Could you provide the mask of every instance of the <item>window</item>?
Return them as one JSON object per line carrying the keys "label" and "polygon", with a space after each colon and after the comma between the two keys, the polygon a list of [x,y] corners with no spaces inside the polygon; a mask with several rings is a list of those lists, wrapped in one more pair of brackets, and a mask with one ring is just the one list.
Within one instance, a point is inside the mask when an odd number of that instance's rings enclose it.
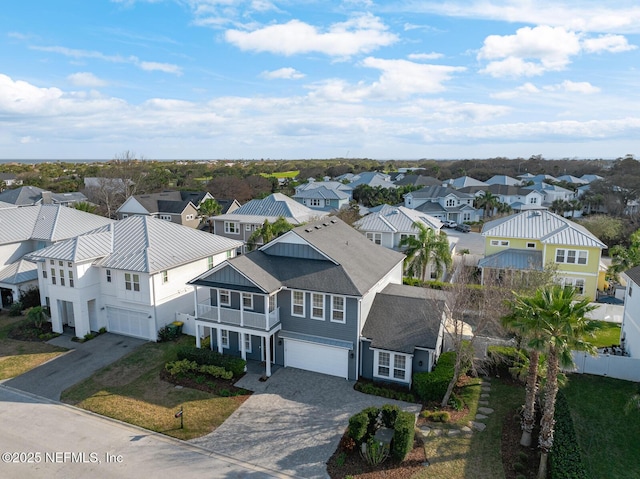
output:
{"label": "window", "polygon": [[46,269],[43,269],[43,278],[46,279],[47,277],[47,273]]}
{"label": "window", "polygon": [[51,276],[52,284],[56,285],[56,272],[55,268],[51,268]]}
{"label": "window", "polygon": [[510,243],[508,240],[491,240],[490,243],[493,247],[494,246],[508,247]]}
{"label": "window", "polygon": [[125,286],[126,290],[132,290],[138,292],[140,291],[139,276],[138,274],[125,273]]}
{"label": "window", "polygon": [[69,282],[69,286],[73,288],[74,286],[74,280],[73,271],[68,271]]}
{"label": "window", "polygon": [[576,289],[577,293],[580,295],[584,295],[585,285],[585,279],[564,277],[559,279],[559,283],[563,286],[570,286]]}
{"label": "window", "polygon": [[251,231],[252,227],[252,225],[248,224],[245,227],[245,231]]}
{"label": "window", "polygon": [[402,354],[382,351],[375,351],[374,359],[375,363],[374,372],[374,376],[384,378],[394,379],[408,383],[407,356]]}
{"label": "window", "polygon": [[632,295],[632,285],[630,282],[629,286],[629,290],[628,295],[630,298]]}
{"label": "window", "polygon": [[454,207],[456,202],[455,201],[454,199],[447,199],[445,204],[447,208],[448,207]]}
{"label": "window", "polygon": [[556,263],[577,264],[582,265],[586,265],[588,260],[588,252],[584,250],[578,250],[556,249]]}
{"label": "window", "polygon": [[128,218],[129,215],[125,213],[122,214],[122,219],[124,219]]}
{"label": "window", "polygon": [[189,221],[189,220],[193,220],[194,219],[194,215],[193,214],[189,214],[187,215],[186,215],[185,219]]}
{"label": "window", "polygon": [[244,337],[244,348],[246,353],[251,353],[252,351],[252,347],[251,336],[252,335],[244,333],[246,334],[240,334],[239,337]]}
{"label": "window", "polygon": [[312,315],[311,313],[312,318],[317,319],[324,320],[324,294],[314,293],[312,295]]}
{"label": "window", "polygon": [[72,262],[68,262],[67,265],[70,269],[71,268],[73,267],[73,263]]}
{"label": "window", "polygon": [[207,259],[207,261],[208,269],[212,269],[214,265],[214,261],[212,256],[209,256]]}
{"label": "window", "polygon": [[230,306],[231,302],[230,301],[230,291],[221,289],[219,290],[220,300],[220,305],[223,306]]}
{"label": "window", "polygon": [[531,196],[529,204],[530,203],[531,204],[537,204],[537,202],[538,198],[536,197],[532,197]]}
{"label": "window", "polygon": [[160,217],[161,220],[171,221],[171,215],[169,215],[161,214]]}
{"label": "window", "polygon": [[60,284],[61,286],[65,286],[65,283],[64,270],[62,269],[59,270],[60,276]]}
{"label": "window", "polygon": [[321,200],[316,198],[312,199],[309,199],[309,206],[321,207]]}
{"label": "window", "polygon": [[243,309],[247,309],[252,310],[253,308],[253,295],[249,293],[242,293],[242,299]]}
{"label": "window", "polygon": [[239,225],[237,222],[233,222],[225,221],[224,224],[224,229],[225,233],[230,234],[240,234]]}
{"label": "window", "polygon": [[270,295],[268,301],[269,312],[275,311],[276,307],[276,296],[274,295]]}
{"label": "window", "polygon": [[463,212],[463,222],[470,221],[471,221],[471,213],[469,213],[465,212],[464,214]]}
{"label": "window", "polygon": [[162,278],[162,283],[164,284],[168,282],[168,272],[169,271],[165,270],[161,272]]}
{"label": "window", "polygon": [[226,253],[226,258],[228,259],[232,257],[232,251],[230,250],[229,249]]}
{"label": "window", "polygon": [[526,245],[527,248],[534,248],[536,247],[535,243],[528,242]]}
{"label": "window", "polygon": [[341,296],[332,296],[332,304],[331,317],[331,321],[336,322],[345,323],[345,298]]}
{"label": "window", "polygon": [[229,331],[227,330],[221,330],[221,344],[223,348],[229,348]]}
{"label": "window", "polygon": [[106,279],[109,284],[112,280],[111,275],[111,270],[106,270]]}
{"label": "window", "polygon": [[292,315],[304,317],[305,315],[304,292],[300,291],[295,291],[295,289],[292,293]]}
{"label": "window", "polygon": [[63,261],[58,261],[58,265],[61,266],[63,266]]}
{"label": "window", "polygon": [[368,239],[372,241],[376,244],[380,245],[381,243],[381,233],[366,233],[367,240]]}
{"label": "window", "polygon": [[50,264],[52,265],[56,264],[55,263],[53,259],[50,259]]}

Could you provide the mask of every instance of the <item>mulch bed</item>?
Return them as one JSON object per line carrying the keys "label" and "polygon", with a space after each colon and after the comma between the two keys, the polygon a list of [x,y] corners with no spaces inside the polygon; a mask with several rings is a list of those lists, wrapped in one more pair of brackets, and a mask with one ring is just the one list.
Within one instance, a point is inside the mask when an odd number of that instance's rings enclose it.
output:
{"label": "mulch bed", "polygon": [[532,434],[532,447],[527,447],[521,446],[520,443],[522,432],[520,424],[520,416],[518,410],[514,410],[511,414],[507,414],[503,421],[501,450],[505,475],[505,479],[515,479],[520,477],[524,477],[528,479],[535,479],[537,475],[540,454],[537,448],[538,439],[537,435],[539,427],[535,427]]}
{"label": "mulch bed", "polygon": [[195,378],[189,377],[184,377],[172,376],[163,368],[160,373],[161,379],[172,384],[199,390],[220,396],[252,395],[252,392],[233,385],[240,378],[236,378],[229,380],[208,376],[204,382],[198,382]]}
{"label": "mulch bed", "polygon": [[366,479],[405,479],[411,477],[425,467],[426,458],[422,439],[416,436],[413,449],[401,463],[398,463],[389,458],[377,467],[370,466],[360,455],[356,449],[350,451],[344,448],[348,443],[346,431],[339,447],[327,463],[327,472],[332,479],[343,479],[348,476]]}
{"label": "mulch bed", "polygon": [[24,323],[18,326],[9,332],[8,338],[23,341],[27,341],[42,342],[51,339],[49,336],[42,339],[38,336],[43,335],[49,335],[53,333],[52,328],[52,324],[49,322],[44,322],[41,328],[35,328],[33,323]]}

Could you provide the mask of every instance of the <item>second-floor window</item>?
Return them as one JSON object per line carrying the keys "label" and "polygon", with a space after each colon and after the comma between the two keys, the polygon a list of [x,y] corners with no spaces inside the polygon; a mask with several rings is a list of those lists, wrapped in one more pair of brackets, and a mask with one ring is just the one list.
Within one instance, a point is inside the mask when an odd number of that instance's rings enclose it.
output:
{"label": "second-floor window", "polygon": [[224,229],[225,233],[230,234],[239,234],[240,230],[239,229],[239,224],[236,222],[225,221],[224,224]]}
{"label": "second-floor window", "polygon": [[332,302],[331,321],[336,322],[345,323],[345,298],[341,296],[332,296]]}
{"label": "second-floor window", "polygon": [[253,308],[253,295],[249,293],[242,293],[242,299],[243,309],[247,309],[252,310]]}
{"label": "second-floor window", "polygon": [[74,278],[73,271],[69,270],[71,271],[68,271],[69,279],[69,285],[72,289],[74,286]]}
{"label": "second-floor window", "polygon": [[538,198],[536,197],[531,197],[530,200],[530,204],[537,204],[537,202]]}
{"label": "second-floor window", "polygon": [[556,254],[556,263],[575,264],[586,265],[588,260],[588,252],[584,250],[557,249]]}
{"label": "second-floor window", "polygon": [[317,319],[324,320],[324,294],[314,293],[312,295],[312,318]]}
{"label": "second-floor window", "polygon": [[508,240],[491,240],[491,245],[493,246],[497,246],[508,247],[509,245],[510,244]]}
{"label": "second-floor window", "polygon": [[109,284],[112,280],[111,274],[111,270],[106,270],[106,279]]}
{"label": "second-floor window", "polygon": [[208,269],[212,269],[214,265],[214,263],[213,256],[209,256],[207,259],[207,263]]}
{"label": "second-floor window", "polygon": [[310,199],[309,202],[309,206],[313,206],[318,207],[322,206],[321,203],[322,200],[315,198],[317,199]]}
{"label": "second-floor window", "polygon": [[187,221],[192,220],[194,219],[194,215],[193,214],[189,214],[185,217]]}
{"label": "second-floor window", "polygon": [[172,218],[171,215],[160,214],[160,219],[168,221],[171,221]]}
{"label": "second-floor window", "polygon": [[125,273],[125,286],[126,290],[140,292],[139,274]]}
{"label": "second-floor window", "polygon": [[376,244],[380,245],[381,243],[381,233],[366,233],[367,240],[368,239],[372,241]]}
{"label": "second-floor window", "polygon": [[451,199],[451,198],[446,200],[445,206],[450,207],[452,207],[456,205],[456,203],[455,199]]}
{"label": "second-floor window", "polygon": [[57,280],[56,279],[56,272],[55,268],[51,268],[51,278],[52,284],[54,284],[55,285]]}
{"label": "second-floor window", "polygon": [[298,316],[305,317],[305,308],[304,299],[305,293],[302,291],[298,291],[294,290],[292,293],[292,309],[291,314],[294,316]]}
{"label": "second-floor window", "polygon": [[223,306],[230,306],[231,303],[230,298],[230,294],[229,290],[220,289],[219,291],[220,301],[220,305]]}
{"label": "second-floor window", "polygon": [[61,286],[65,286],[65,283],[64,270],[62,269],[59,270],[60,276],[60,284]]}

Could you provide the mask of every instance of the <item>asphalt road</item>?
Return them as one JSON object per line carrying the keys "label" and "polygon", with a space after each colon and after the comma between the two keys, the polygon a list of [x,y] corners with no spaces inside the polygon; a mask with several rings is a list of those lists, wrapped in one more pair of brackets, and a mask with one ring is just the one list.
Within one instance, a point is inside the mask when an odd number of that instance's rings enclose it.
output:
{"label": "asphalt road", "polygon": [[143,478],[147,477],[212,478],[231,479],[242,478],[259,479],[279,477],[291,477],[218,454],[191,444],[105,418],[65,405],[0,385],[0,475],[3,479],[46,478],[58,479],[95,478]]}

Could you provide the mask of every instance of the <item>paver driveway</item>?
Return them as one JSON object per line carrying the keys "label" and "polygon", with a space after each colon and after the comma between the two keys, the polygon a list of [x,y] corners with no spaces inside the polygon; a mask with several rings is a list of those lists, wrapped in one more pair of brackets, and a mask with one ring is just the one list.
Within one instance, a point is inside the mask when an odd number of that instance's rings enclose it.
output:
{"label": "paver driveway", "polygon": [[243,461],[303,478],[327,478],[326,463],[336,449],[350,417],[367,406],[389,404],[396,404],[404,409],[417,413],[421,407],[416,405],[363,394],[353,389],[353,382],[338,378],[291,368],[279,368],[267,382],[258,382],[258,374],[247,374],[237,385],[255,391],[251,397],[211,434],[190,441],[218,453],[225,454]]}

